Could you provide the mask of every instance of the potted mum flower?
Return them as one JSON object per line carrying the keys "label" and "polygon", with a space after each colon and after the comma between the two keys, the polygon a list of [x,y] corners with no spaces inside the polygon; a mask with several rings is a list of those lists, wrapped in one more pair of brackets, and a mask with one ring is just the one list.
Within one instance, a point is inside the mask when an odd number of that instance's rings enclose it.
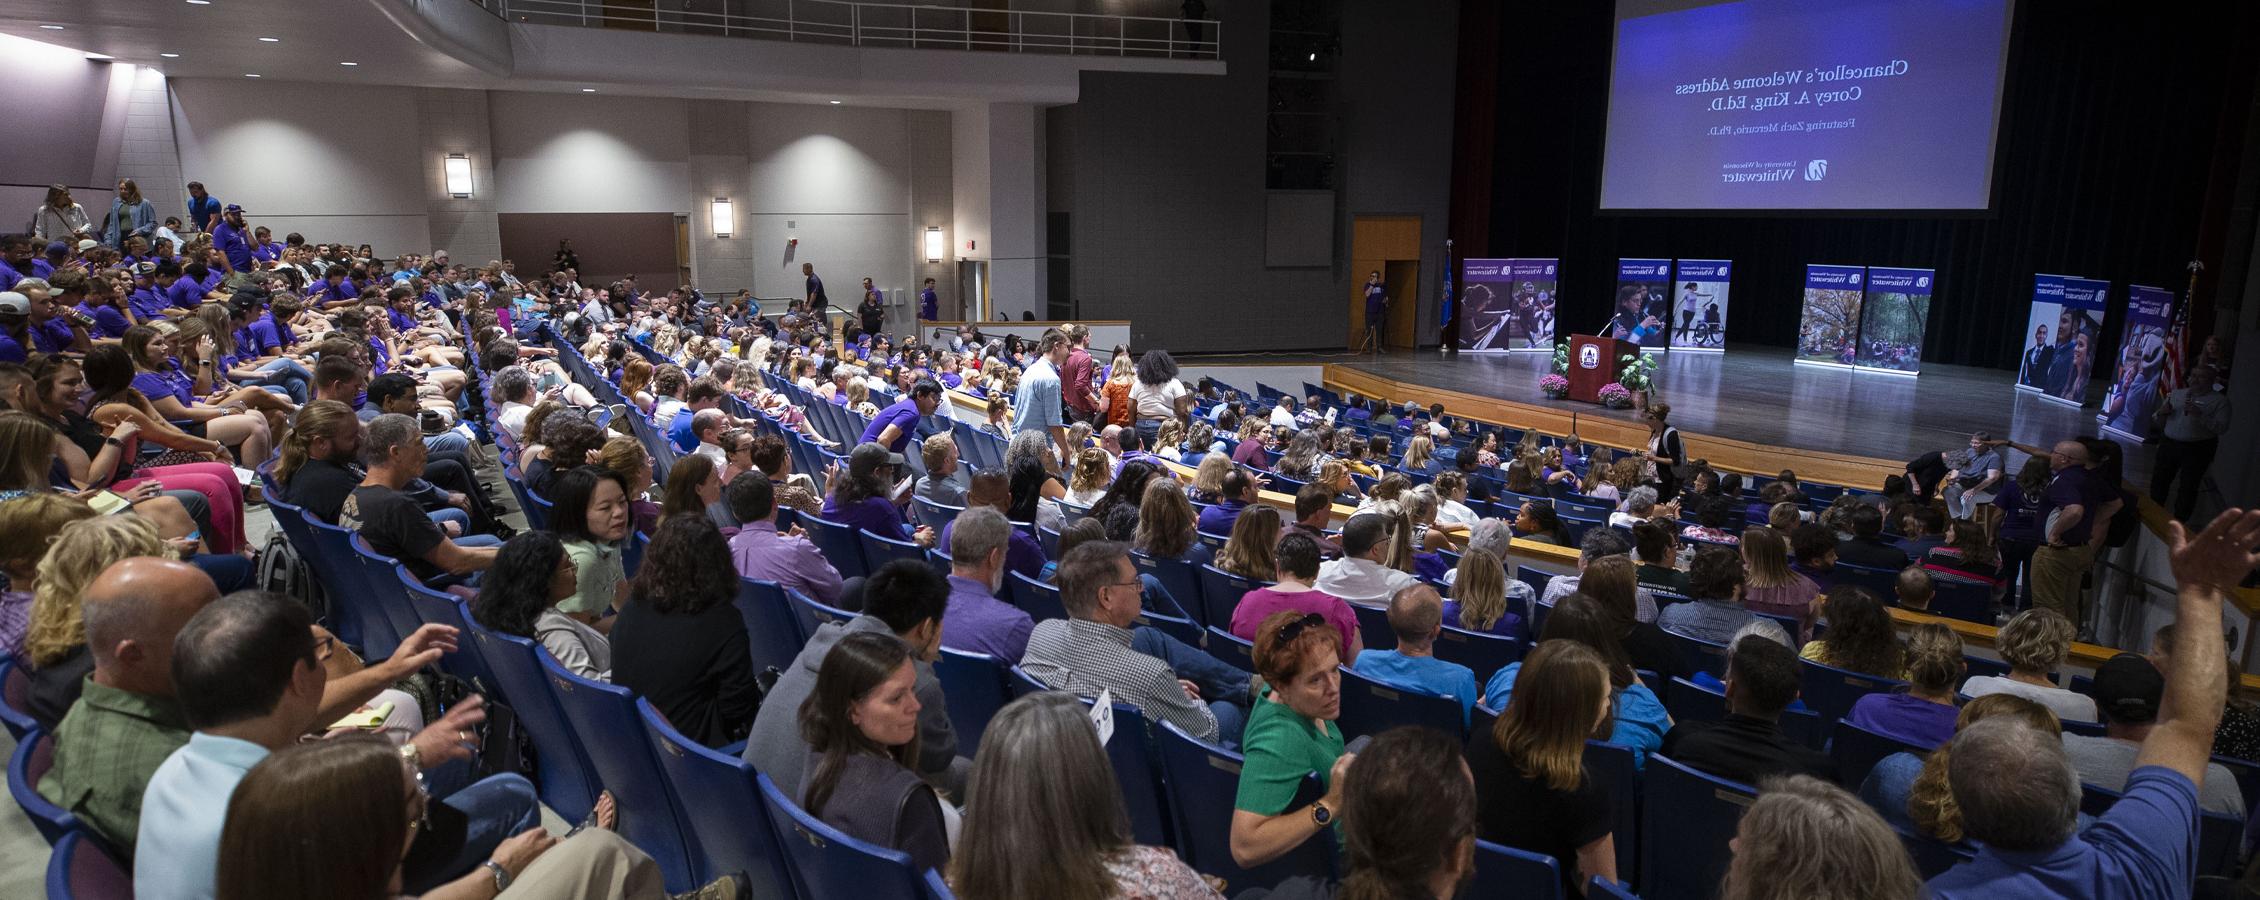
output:
{"label": "potted mum flower", "polygon": [[1634,400],[1633,392],[1617,381],[1602,386],[1597,395],[1600,403],[1609,409],[1626,409],[1632,407]]}
{"label": "potted mum flower", "polygon": [[1566,397],[1569,390],[1569,383],[1567,378],[1560,374],[1549,374],[1542,377],[1538,385],[1542,393],[1547,397],[1553,399],[1560,399]]}

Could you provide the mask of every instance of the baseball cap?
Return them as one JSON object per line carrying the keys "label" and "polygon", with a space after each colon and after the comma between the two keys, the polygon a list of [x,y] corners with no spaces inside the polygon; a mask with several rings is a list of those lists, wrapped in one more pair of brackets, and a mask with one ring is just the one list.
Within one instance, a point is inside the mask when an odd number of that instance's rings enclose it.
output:
{"label": "baseball cap", "polygon": [[70,245],[62,241],[52,241],[46,245],[44,249],[47,254],[65,253],[70,252]]}
{"label": "baseball cap", "polygon": [[864,477],[870,475],[881,466],[903,466],[906,461],[903,455],[889,451],[886,447],[876,443],[863,443],[854,448],[850,456],[849,474],[854,477]]}
{"label": "baseball cap", "polygon": [[28,315],[29,309],[29,301],[28,296],[19,292],[9,291],[0,293],[0,314]]}
{"label": "baseball cap", "polygon": [[2164,677],[2143,655],[2121,652],[2097,668],[2090,694],[2107,722],[2138,725],[2152,723],[2157,717],[2165,683]]}
{"label": "baseball cap", "polygon": [[76,250],[81,253],[99,246],[98,242],[92,239],[83,239],[76,243]]}
{"label": "baseball cap", "polygon": [[224,213],[240,213],[245,211],[242,206],[235,204],[229,204],[224,209]]}

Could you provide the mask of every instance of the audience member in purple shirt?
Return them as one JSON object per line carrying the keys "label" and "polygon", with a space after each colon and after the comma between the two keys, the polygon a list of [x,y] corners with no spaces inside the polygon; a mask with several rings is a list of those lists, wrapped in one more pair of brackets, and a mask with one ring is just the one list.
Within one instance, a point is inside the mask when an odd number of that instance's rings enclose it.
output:
{"label": "audience member in purple shirt", "polygon": [[933,531],[922,526],[915,533],[908,529],[901,511],[888,497],[896,474],[905,458],[874,443],[862,443],[851,452],[847,471],[836,479],[821,509],[821,518],[890,539],[915,542],[921,546],[932,546]]}
{"label": "audience member in purple shirt", "polygon": [[[974,473],[965,495],[965,504],[968,512],[978,509],[987,509],[995,512],[1001,517],[1008,515],[1011,503],[1010,483],[1001,472],[991,470]],[[1046,557],[1040,545],[1028,532],[1013,526],[1006,537],[1007,550],[1005,565],[1007,571],[1040,580]],[[949,548],[955,559],[954,528],[958,521],[954,520],[942,529],[937,546]]]}
{"label": "audience member in purple shirt", "polygon": [[267,314],[253,321],[247,329],[252,340],[252,347],[262,356],[276,355],[296,343],[295,334],[288,324],[278,319],[276,311],[270,310]]}
{"label": "audience member in purple shirt", "polygon": [[108,304],[91,305],[92,301],[79,304],[78,311],[93,318],[96,324],[89,330],[90,337],[120,339],[131,324],[120,310]]}
{"label": "audience member in purple shirt", "polygon": [[212,247],[221,251],[232,268],[238,271],[250,270],[253,266],[253,250],[246,236],[242,207],[230,204],[226,209],[219,224],[211,230]]}
{"label": "audience member in purple shirt", "polygon": [[169,363],[165,371],[153,372],[139,372],[132,378],[132,386],[151,400],[166,396],[172,396],[185,406],[193,406],[196,401],[193,393],[194,381],[182,371],[176,363]]}
{"label": "audience member in purple shirt", "polygon": [[726,501],[742,525],[728,541],[736,571],[744,578],[775,582],[827,605],[837,606],[844,585],[841,576],[809,540],[797,534],[780,534],[775,527],[774,488],[765,478],[757,472],[739,475],[727,488]]}
{"label": "audience member in purple shirt", "polygon": [[986,654],[1010,665],[1022,660],[1033,625],[1031,614],[996,598],[996,588],[1002,585],[1011,537],[1019,533],[999,510],[985,506],[972,506],[952,521],[947,545],[953,561],[950,600],[944,616],[942,632],[944,645],[956,650]]}
{"label": "audience member in purple shirt", "polygon": [[1858,700],[1845,718],[1848,723],[1926,748],[1935,748],[1952,739],[1959,710],[1950,701],[1944,704],[1901,693],[1873,693]]}
{"label": "audience member in purple shirt", "polygon": [[900,454],[905,452],[921,418],[933,414],[941,402],[943,392],[939,383],[931,380],[922,380],[911,388],[910,395],[880,411],[872,420],[860,437],[860,443],[878,443],[891,452]]}
{"label": "audience member in purple shirt", "polygon": [[184,275],[174,281],[165,290],[165,302],[169,308],[194,309],[201,305],[209,291],[196,279]]}
{"label": "audience member in purple shirt", "polygon": [[137,289],[130,295],[128,303],[136,317],[145,322],[150,320],[163,318],[163,312],[170,305],[163,292],[152,286]]}

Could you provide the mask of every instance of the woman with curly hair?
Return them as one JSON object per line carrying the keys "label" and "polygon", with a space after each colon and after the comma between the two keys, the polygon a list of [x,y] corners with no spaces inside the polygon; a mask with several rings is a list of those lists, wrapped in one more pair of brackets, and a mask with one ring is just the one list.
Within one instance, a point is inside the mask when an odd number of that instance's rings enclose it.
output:
{"label": "woman with curly hair", "polygon": [[1825,637],[1807,642],[1800,653],[1801,658],[1837,668],[1900,681],[1907,678],[1906,654],[1883,602],[1872,592],[1856,586],[1837,586],[1822,601],[1828,626]]}
{"label": "woman with curly hair", "polygon": [[611,678],[611,644],[603,634],[560,610],[556,604],[573,596],[578,590],[578,569],[561,540],[546,531],[526,531],[504,543],[470,607],[477,622],[490,630],[538,642],[570,672],[593,681],[608,682]]}
{"label": "woman with curly hair", "polygon": [[761,702],[745,625],[734,604],[739,580],[728,545],[718,530],[705,516],[685,514],[663,518],[645,553],[610,634],[614,682],[646,698],[685,736],[711,747],[725,746],[746,736]]}
{"label": "woman with curly hair", "polygon": [[55,728],[79,693],[78,685],[93,668],[80,601],[81,594],[109,565],[132,556],[165,556],[167,547],[154,526],[136,515],[113,515],[73,521],[62,526],[38,564],[29,622],[19,659],[26,665],[32,683],[27,712],[45,728]]}

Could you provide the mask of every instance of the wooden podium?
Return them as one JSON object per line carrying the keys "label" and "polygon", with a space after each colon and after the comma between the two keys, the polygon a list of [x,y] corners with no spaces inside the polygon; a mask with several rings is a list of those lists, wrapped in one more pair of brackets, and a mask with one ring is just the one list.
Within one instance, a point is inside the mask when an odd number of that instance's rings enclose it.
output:
{"label": "wooden podium", "polygon": [[1598,394],[1603,386],[1616,381],[1625,364],[1624,357],[1639,354],[1638,344],[1613,338],[1576,334],[1570,340],[1570,356],[1568,373],[1569,389],[1568,395],[1571,399],[1591,403],[1600,403]]}

